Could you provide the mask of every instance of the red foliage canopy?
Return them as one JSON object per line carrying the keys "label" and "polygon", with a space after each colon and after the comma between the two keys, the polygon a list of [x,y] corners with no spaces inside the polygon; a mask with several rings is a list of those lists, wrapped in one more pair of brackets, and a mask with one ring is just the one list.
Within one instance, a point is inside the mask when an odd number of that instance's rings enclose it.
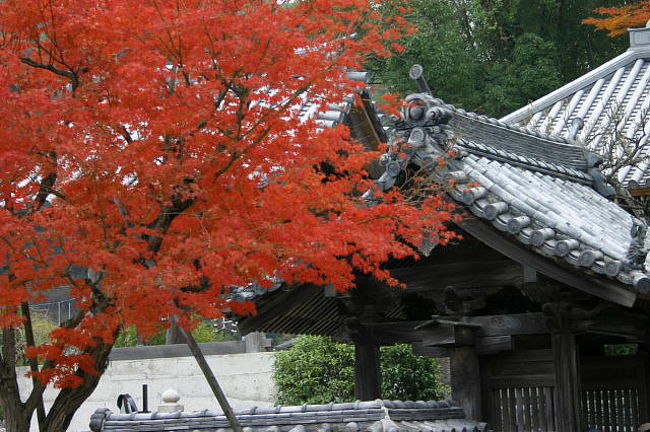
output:
{"label": "red foliage canopy", "polygon": [[[367,52],[383,55],[399,34],[400,18],[388,26],[378,26],[380,18],[365,0],[308,0],[290,3],[261,0],[7,0],[0,2],[0,167],[0,315],[0,328],[21,325],[20,305],[53,288],[68,284],[82,313],[51,335],[53,342],[29,352],[49,360],[40,376],[61,386],[80,385],[80,369],[91,373],[93,366],[83,355],[98,344],[110,344],[121,327],[135,323],[141,333],[152,334],[169,316],[178,315],[182,325],[190,325],[194,316],[218,317],[227,307],[242,313],[252,311],[249,305],[236,304],[228,298],[229,288],[277,276],[290,283],[332,284],[341,291],[353,286],[353,268],[387,279],[379,264],[391,257],[414,255],[424,233],[443,242],[451,236],[442,225],[450,219],[449,206],[437,195],[415,205],[396,191],[386,194],[379,205],[368,206],[359,196],[372,185],[363,169],[374,155],[351,140],[345,127],[321,130],[311,121],[299,121],[298,108],[305,95],[321,105],[339,101],[359,84],[345,80],[344,70],[357,69]],[[90,269],[89,278],[75,279],[69,272],[72,265]],[[325,160],[342,175],[329,175],[316,167]]]}
{"label": "red foliage canopy", "polygon": [[599,8],[594,11],[604,17],[593,17],[583,20],[583,24],[590,24],[595,26],[601,30],[609,30],[608,35],[612,37],[625,33],[628,28],[632,28],[643,27],[650,19],[650,1],[637,1],[631,4],[620,7],[607,7]]}

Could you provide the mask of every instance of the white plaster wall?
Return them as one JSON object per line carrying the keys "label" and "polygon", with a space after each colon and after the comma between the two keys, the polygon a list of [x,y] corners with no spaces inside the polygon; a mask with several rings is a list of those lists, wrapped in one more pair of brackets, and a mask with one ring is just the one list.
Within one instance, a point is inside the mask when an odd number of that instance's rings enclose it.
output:
{"label": "white plaster wall", "polygon": [[[134,397],[139,409],[142,409],[141,386],[144,382],[149,385],[149,410],[155,411],[162,393],[169,388],[175,389],[181,396],[179,403],[183,405],[186,411],[192,411],[206,409],[220,409],[193,356],[136,360],[127,360],[111,361],[97,388],[88,400],[78,410],[68,432],[87,431],[90,415],[98,408],[105,407],[117,412],[116,400],[120,393],[129,393]],[[264,407],[272,406],[274,402],[275,389],[271,378],[274,360],[274,353],[263,352],[225,355],[211,355],[206,358],[234,409],[247,409],[255,406]],[[48,389],[44,395],[47,410],[56,395],[56,390]],[[25,395],[31,388],[31,381],[23,377],[20,382],[21,394]],[[32,422],[32,432],[37,432],[35,416]],[[21,371],[21,377],[27,370],[26,368]]]}

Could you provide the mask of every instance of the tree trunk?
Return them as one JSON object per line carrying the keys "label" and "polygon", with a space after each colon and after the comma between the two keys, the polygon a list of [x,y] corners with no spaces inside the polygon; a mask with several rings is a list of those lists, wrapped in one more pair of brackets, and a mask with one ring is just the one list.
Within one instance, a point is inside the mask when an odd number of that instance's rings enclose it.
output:
{"label": "tree trunk", "polygon": [[69,426],[76,412],[83,402],[93,393],[108,365],[108,358],[112,348],[112,344],[107,344],[99,343],[97,346],[92,348],[89,354],[94,358],[94,367],[98,374],[88,374],[78,370],[77,374],[84,379],[83,383],[80,387],[62,389],[56,399],[54,403],[47,414],[44,430],[48,432],[65,432]]}
{"label": "tree trunk", "polygon": [[[21,305],[21,311],[25,321],[23,325],[25,332],[25,336],[27,347],[34,347],[35,343],[33,331],[31,315],[28,302],[23,302]],[[46,415],[44,405],[42,394],[41,394],[37,402],[37,418],[40,432],[48,432],[44,427]],[[38,363],[36,358],[30,358],[29,360],[30,372],[39,372]],[[32,377],[33,388],[36,389],[39,384],[35,374]]]}
{"label": "tree trunk", "polygon": [[[5,417],[4,421],[7,432],[29,432],[30,428],[30,421],[27,421],[22,414],[22,410],[18,410],[15,412],[9,411],[5,413]],[[3,400],[1,403],[4,405],[5,401]],[[0,397],[1,400],[5,398]]]}
{"label": "tree trunk", "polygon": [[8,432],[29,432],[31,416],[26,416],[23,404],[20,402],[20,398],[17,387],[13,389],[9,386],[3,371],[2,381],[0,384],[0,405],[3,409],[5,426]]}
{"label": "tree trunk", "polygon": [[0,406],[4,412],[5,420],[5,424],[8,432],[29,432],[29,428],[31,419],[31,413],[27,416],[24,405],[21,401],[16,372],[16,360],[15,329],[11,328],[4,328],[1,333],[2,336],[0,364]]}

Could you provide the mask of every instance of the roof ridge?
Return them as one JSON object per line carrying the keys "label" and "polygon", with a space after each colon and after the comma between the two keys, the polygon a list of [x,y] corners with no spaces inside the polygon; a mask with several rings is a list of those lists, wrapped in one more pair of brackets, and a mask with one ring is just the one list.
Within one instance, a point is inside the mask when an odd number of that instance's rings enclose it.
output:
{"label": "roof ridge", "polygon": [[[444,131],[449,137],[453,137],[460,148],[469,152],[554,176],[560,178],[593,186],[602,195],[612,194],[610,189],[604,186],[602,176],[598,171],[599,159],[589,152],[582,146],[565,138],[545,134],[515,125],[508,125],[497,119],[464,110],[426,93],[416,93],[405,97],[405,107],[416,105],[420,100],[424,101],[429,110],[440,110],[436,117],[445,117]],[[419,127],[427,126],[426,121],[418,120],[417,123]],[[397,131],[404,126],[398,121],[395,126]]]}
{"label": "roof ridge", "polygon": [[510,124],[500,119],[481,114],[463,109],[451,104],[445,102],[439,98],[433,97],[433,102],[440,106],[447,108],[460,115],[470,120],[479,122],[493,126],[503,128],[513,132],[528,135],[532,137],[575,148],[579,148],[582,149],[583,147],[575,142],[561,136],[550,134],[515,124]]}

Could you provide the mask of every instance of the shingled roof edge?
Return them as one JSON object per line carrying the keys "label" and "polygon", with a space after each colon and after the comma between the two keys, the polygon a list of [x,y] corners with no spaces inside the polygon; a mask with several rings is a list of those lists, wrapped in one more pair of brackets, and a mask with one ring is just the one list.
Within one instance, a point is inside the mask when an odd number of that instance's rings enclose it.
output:
{"label": "shingled roof edge", "polygon": [[[647,253],[645,242],[645,230],[641,235],[635,227],[644,225],[612,202],[608,201],[592,189],[574,182],[563,183],[541,173],[526,174],[529,170],[514,167],[506,162],[492,160],[489,164],[478,156],[456,151],[448,136],[439,132],[448,130],[447,123],[454,113],[443,114],[440,109],[455,110],[427,94],[415,94],[405,99],[402,122],[397,130],[384,160],[389,164],[397,158],[392,155],[405,152],[410,159],[399,163],[404,170],[409,163],[414,163],[429,173],[434,181],[444,184],[446,177],[456,180],[448,195],[466,205],[473,214],[488,221],[497,229],[513,236],[520,242],[544,256],[562,259],[573,266],[617,280],[625,285],[632,285],[639,293],[650,293],[650,276],[644,266]],[[594,228],[612,230],[608,237],[611,241],[607,242],[587,228],[580,225],[572,226],[572,221],[565,220],[570,216],[557,214],[572,208],[546,209],[556,197],[551,197],[548,203],[534,200],[527,202],[508,189],[514,183],[526,180],[538,188],[553,187],[580,201],[587,213],[593,212],[599,223],[617,221],[613,226]],[[436,160],[450,153],[457,155],[446,164],[438,165]],[[384,175],[377,181],[383,188],[395,182]],[[414,100],[418,100],[426,106],[414,108]],[[493,177],[489,179],[482,174],[491,172]],[[403,143],[407,143],[405,151],[401,149]],[[550,198],[541,194],[542,199]]]}

